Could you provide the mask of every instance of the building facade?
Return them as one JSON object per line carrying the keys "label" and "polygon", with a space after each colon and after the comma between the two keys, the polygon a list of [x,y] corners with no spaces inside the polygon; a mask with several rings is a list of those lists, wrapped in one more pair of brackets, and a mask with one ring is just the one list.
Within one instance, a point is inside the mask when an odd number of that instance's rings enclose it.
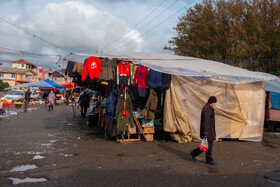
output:
{"label": "building facade", "polygon": [[4,82],[8,82],[10,86],[16,86],[16,85],[25,83],[37,81],[38,79],[37,73],[30,69],[23,69],[4,67],[0,67],[0,79]]}
{"label": "building facade", "polygon": [[70,77],[65,75],[65,73],[66,69],[63,69],[59,70],[54,70],[52,74],[52,78],[51,80],[56,83],[59,84],[63,84],[71,81],[71,78]]}
{"label": "building facade", "polygon": [[71,77],[65,76],[65,73],[66,69],[64,69],[52,71],[50,67],[46,69],[46,68],[37,67],[33,64],[23,59],[21,59],[16,61],[11,61],[12,67],[0,67],[0,79],[4,82],[8,82],[11,87],[20,84],[42,80],[50,79],[52,81],[58,84],[63,84],[71,81]]}

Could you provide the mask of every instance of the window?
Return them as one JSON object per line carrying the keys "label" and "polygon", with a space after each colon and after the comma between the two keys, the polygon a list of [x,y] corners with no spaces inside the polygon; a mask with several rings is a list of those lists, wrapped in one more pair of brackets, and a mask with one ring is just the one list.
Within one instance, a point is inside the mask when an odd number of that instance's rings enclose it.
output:
{"label": "window", "polygon": [[23,79],[23,75],[21,75],[21,79]]}
{"label": "window", "polygon": [[0,73],[0,77],[4,77],[4,73]]}
{"label": "window", "polygon": [[15,74],[12,74],[12,78],[15,78]]}
{"label": "window", "polygon": [[24,64],[21,64],[21,67],[24,67]]}

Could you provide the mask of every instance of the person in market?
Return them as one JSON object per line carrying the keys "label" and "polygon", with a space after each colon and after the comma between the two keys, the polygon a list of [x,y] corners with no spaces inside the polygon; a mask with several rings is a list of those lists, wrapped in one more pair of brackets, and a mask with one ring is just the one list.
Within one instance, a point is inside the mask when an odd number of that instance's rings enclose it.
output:
{"label": "person in market", "polygon": [[30,101],[31,95],[30,89],[28,89],[25,93],[25,100],[24,111],[26,112]]}
{"label": "person in market", "polygon": [[90,95],[89,95],[87,90],[86,89],[80,97],[78,102],[80,105],[82,110],[81,111],[81,116],[85,117],[86,115],[87,110],[89,106],[90,100]]}
{"label": "person in market", "polygon": [[[207,138],[208,144],[208,149],[206,152],[206,163],[212,165],[216,165],[216,163],[212,157],[212,153],[213,141],[216,140],[215,123],[215,115],[214,108],[217,102],[217,100],[215,96],[211,96],[208,100],[208,101],[204,106],[201,113],[200,133],[200,137],[203,139],[205,137]],[[195,161],[197,156],[201,154],[203,152],[199,147],[191,151],[190,152],[191,158]]]}
{"label": "person in market", "polygon": [[49,108],[48,111],[53,110],[53,105],[55,104],[55,100],[56,98],[54,92],[53,94],[53,90],[51,90],[47,98]]}
{"label": "person in market", "polygon": [[66,105],[69,105],[69,100],[71,93],[70,89],[69,91],[68,89],[66,92]]}

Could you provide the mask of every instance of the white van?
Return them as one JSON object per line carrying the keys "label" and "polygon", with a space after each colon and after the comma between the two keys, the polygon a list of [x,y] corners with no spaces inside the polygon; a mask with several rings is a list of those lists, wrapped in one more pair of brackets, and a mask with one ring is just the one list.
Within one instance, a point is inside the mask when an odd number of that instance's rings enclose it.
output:
{"label": "white van", "polygon": [[21,100],[23,101],[25,97],[25,92],[21,90],[12,90],[1,99],[9,99],[13,101],[17,101]]}

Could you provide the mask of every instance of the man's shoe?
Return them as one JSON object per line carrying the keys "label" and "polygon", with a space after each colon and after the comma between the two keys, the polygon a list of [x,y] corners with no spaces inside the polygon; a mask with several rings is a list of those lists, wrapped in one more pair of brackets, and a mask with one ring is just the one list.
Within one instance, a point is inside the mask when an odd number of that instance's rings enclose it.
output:
{"label": "man's shoe", "polygon": [[193,152],[194,151],[190,151],[190,153],[191,157],[194,162],[196,161],[196,157]]}
{"label": "man's shoe", "polygon": [[207,164],[212,165],[216,165],[218,164],[214,161],[210,161],[212,162],[206,162]]}

